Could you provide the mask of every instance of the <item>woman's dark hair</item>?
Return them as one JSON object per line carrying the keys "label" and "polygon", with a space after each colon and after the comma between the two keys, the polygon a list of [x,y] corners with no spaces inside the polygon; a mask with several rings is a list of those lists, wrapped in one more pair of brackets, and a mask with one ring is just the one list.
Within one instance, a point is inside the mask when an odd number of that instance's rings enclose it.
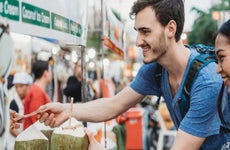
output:
{"label": "woman's dark hair", "polygon": [[149,6],[155,11],[157,19],[161,24],[161,25],[165,27],[168,23],[170,20],[174,20],[176,22],[177,26],[177,28],[175,36],[176,42],[180,40],[180,37],[183,31],[184,23],[185,19],[184,14],[184,4],[182,0],[137,0],[133,5],[131,9],[130,16],[130,18],[132,18],[137,15],[140,11]]}
{"label": "woman's dark hair", "polygon": [[[224,23],[217,32],[217,35],[220,35],[226,37],[230,45],[230,19]],[[221,89],[219,93],[218,100],[218,112],[221,122],[225,125],[227,125],[226,121],[224,119],[222,109],[222,103],[224,88],[225,87],[223,82]],[[230,104],[230,99],[228,98],[229,106]]]}
{"label": "woman's dark hair", "polygon": [[227,38],[230,44],[230,19],[224,23],[217,32],[218,35],[221,35]]}

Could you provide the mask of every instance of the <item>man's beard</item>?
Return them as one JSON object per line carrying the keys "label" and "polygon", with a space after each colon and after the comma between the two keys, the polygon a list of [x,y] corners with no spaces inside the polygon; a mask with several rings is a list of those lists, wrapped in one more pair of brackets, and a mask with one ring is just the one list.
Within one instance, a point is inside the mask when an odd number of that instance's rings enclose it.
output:
{"label": "man's beard", "polygon": [[159,44],[153,47],[151,45],[147,45],[151,48],[152,53],[154,57],[152,58],[150,58],[146,57],[148,58],[146,62],[144,58],[143,61],[145,64],[146,64],[154,62],[157,62],[166,52],[168,48],[167,44],[166,43],[164,32],[162,31],[159,37],[158,44],[159,42]]}
{"label": "man's beard", "polygon": [[152,55],[153,53],[155,57],[151,57],[153,58],[147,60],[146,62],[144,58],[143,60],[143,63],[148,64],[154,62],[158,62],[159,59],[164,55],[165,55],[167,48],[166,44],[165,43],[165,42],[162,43],[161,41],[160,44],[158,47],[152,48],[151,47]]}

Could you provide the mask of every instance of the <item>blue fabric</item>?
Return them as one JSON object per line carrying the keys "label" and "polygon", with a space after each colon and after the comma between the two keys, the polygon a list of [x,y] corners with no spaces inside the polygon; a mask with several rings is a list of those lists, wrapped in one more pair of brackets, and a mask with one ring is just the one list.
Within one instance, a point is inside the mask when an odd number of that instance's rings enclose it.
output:
{"label": "blue fabric", "polygon": [[[221,127],[222,126],[226,128],[230,129],[230,95],[227,91],[227,89],[225,86],[225,90],[223,94],[222,101],[222,110],[224,118],[224,121],[227,123],[225,124],[222,123]],[[222,142],[222,146],[221,150],[223,150],[230,149],[230,133],[221,132],[221,133],[220,137],[220,142]],[[226,138],[222,138],[221,136],[223,136]]]}
{"label": "blue fabric", "polygon": [[227,87],[225,87],[222,99],[222,111],[224,115],[224,119],[227,124],[227,126],[223,125],[222,123],[222,126],[225,126],[225,127],[230,129],[230,95],[227,91]]}
{"label": "blue fabric", "polygon": [[[217,106],[217,101],[219,92],[221,87],[222,81],[221,77],[216,72],[216,63],[210,63],[200,71],[197,77],[192,86],[190,94],[190,107],[185,117],[183,119],[179,108],[178,102],[181,98],[182,94],[183,86],[187,74],[192,61],[198,53],[194,51],[192,51],[188,62],[186,71],[181,83],[175,96],[173,98],[172,96],[169,83],[167,71],[164,68],[161,80],[161,87],[162,95],[165,100],[173,121],[176,129],[180,128],[182,130],[194,136],[206,138],[205,142],[200,149],[203,150],[215,150],[220,149],[224,136],[222,135],[218,135],[220,128],[220,120],[218,115]],[[131,83],[130,87],[140,94],[145,95],[159,95],[160,93],[159,89],[156,84],[155,77],[156,63],[152,63],[150,64],[143,64],[137,75]]]}

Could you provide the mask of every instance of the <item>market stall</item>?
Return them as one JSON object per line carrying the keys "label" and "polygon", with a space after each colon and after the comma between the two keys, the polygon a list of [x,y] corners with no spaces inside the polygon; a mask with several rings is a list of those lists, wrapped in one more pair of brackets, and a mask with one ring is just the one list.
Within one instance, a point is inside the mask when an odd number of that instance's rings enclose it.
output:
{"label": "market stall", "polygon": [[[48,1],[42,0],[38,1],[34,0],[24,0],[14,1],[4,0],[0,0],[0,13],[2,21],[10,26],[10,31],[19,34],[35,37],[41,38],[56,44],[64,46],[71,46],[73,49],[77,47],[83,52],[86,44],[87,34],[87,1],[79,1],[81,0],[73,1],[68,1],[54,0]],[[39,51],[38,44],[31,41],[27,46],[33,50],[29,51]]]}
{"label": "market stall", "polygon": [[[73,49],[78,49],[82,57],[84,54],[87,36],[87,1],[75,0],[64,1],[62,0],[52,0],[48,1],[44,0],[0,0],[0,14],[1,30],[5,29],[5,27],[9,27],[10,37],[8,41],[12,48],[5,52],[3,52],[6,58],[6,62],[11,62],[12,65],[6,64],[4,68],[6,71],[1,75],[1,79],[5,77],[5,81],[12,68],[15,70],[23,70],[25,71],[30,70],[30,61],[33,57],[32,53],[35,53],[43,58],[45,52],[47,54],[47,49],[52,50],[58,49],[60,45],[66,47],[70,47]],[[6,85],[1,82],[1,107],[0,122],[1,126],[0,145],[0,149],[7,149],[7,145],[6,142],[8,137],[9,123],[9,101],[6,97],[8,96]],[[40,43],[45,43],[50,46],[48,48]],[[85,96],[85,89],[83,89],[82,95]],[[81,68],[85,68],[84,63]],[[83,79],[85,75],[83,70]],[[83,57],[82,61],[85,61]]]}

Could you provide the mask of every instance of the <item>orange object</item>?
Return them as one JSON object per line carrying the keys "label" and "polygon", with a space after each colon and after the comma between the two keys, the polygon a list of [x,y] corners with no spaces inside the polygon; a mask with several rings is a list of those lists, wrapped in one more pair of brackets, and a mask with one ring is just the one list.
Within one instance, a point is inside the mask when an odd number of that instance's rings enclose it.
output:
{"label": "orange object", "polygon": [[105,122],[107,126],[111,125],[112,120],[109,120]]}
{"label": "orange object", "polygon": [[131,108],[131,109],[127,111],[126,115],[128,119],[127,118],[126,125],[126,150],[143,150],[144,148],[143,140],[144,132],[144,123],[143,119],[144,115],[144,110],[140,108]]}
{"label": "orange object", "polygon": [[127,118],[126,113],[124,113],[122,114],[117,117],[116,116],[116,121],[118,124],[122,124],[126,122],[127,120]]}
{"label": "orange object", "polygon": [[96,132],[98,133],[94,136],[97,142],[101,143],[102,135],[103,134],[102,129],[100,129]]}
{"label": "orange object", "polygon": [[115,92],[115,88],[111,80],[107,79],[101,79],[100,78],[99,83],[101,94],[102,97],[112,97],[113,96]]}

